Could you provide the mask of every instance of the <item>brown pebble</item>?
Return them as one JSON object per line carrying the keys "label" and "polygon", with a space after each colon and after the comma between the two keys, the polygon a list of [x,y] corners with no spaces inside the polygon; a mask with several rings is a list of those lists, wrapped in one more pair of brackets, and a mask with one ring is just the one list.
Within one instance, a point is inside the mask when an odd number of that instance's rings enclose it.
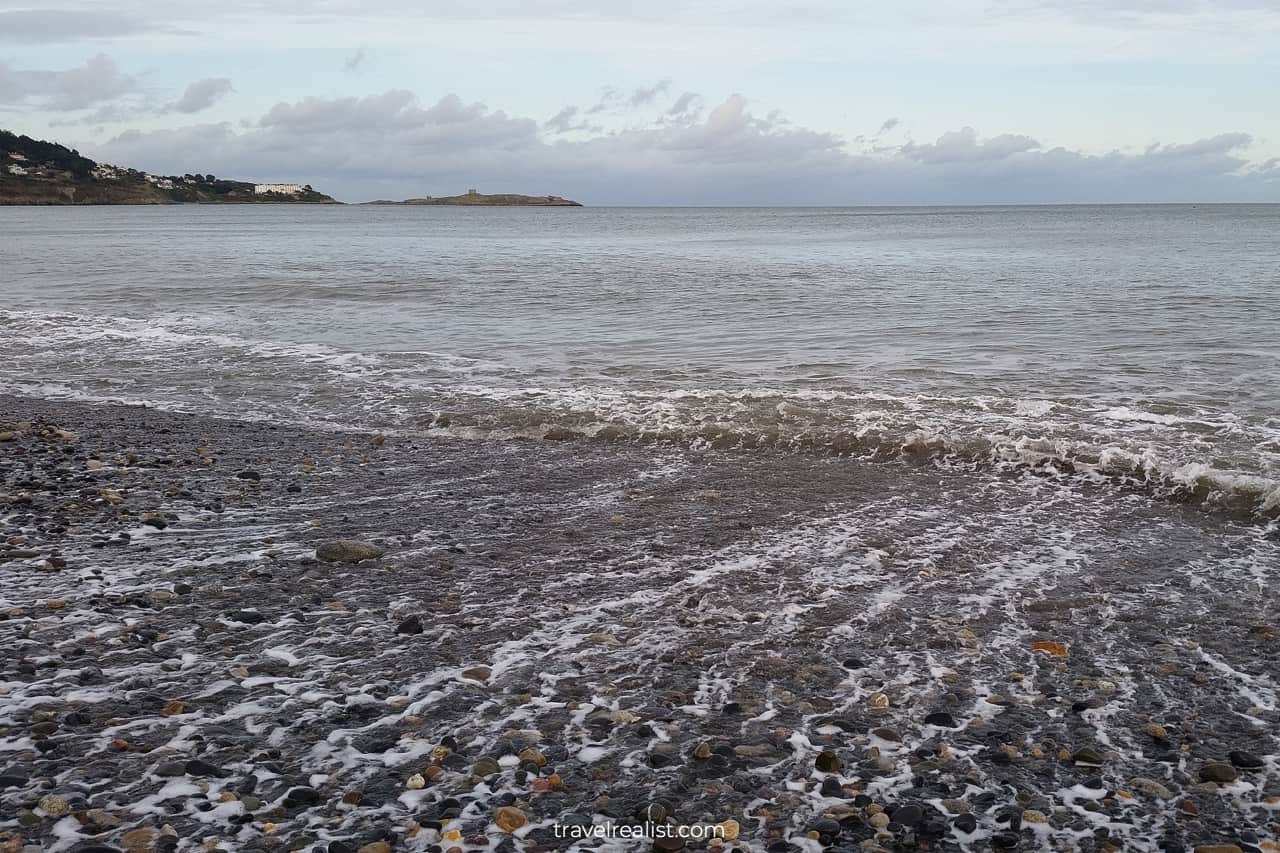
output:
{"label": "brown pebble", "polygon": [[494,819],[499,828],[508,833],[514,832],[527,824],[528,819],[524,812],[519,809],[508,806],[498,807],[494,814]]}

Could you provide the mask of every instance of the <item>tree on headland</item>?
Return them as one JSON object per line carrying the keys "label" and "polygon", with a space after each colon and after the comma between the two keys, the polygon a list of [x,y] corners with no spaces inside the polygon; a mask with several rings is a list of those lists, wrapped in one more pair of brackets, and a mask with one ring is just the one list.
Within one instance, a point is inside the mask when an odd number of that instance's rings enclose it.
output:
{"label": "tree on headland", "polygon": [[98,164],[94,161],[81,155],[78,151],[55,143],[33,139],[24,135],[17,135],[8,131],[0,130],[0,153],[6,160],[10,153],[20,154],[31,162],[46,164],[56,169],[69,172],[78,179],[87,179]]}

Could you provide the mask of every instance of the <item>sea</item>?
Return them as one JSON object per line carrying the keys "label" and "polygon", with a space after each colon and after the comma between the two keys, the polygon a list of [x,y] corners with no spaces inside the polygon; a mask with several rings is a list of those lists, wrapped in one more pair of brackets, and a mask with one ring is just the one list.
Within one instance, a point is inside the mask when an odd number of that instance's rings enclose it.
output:
{"label": "sea", "polygon": [[1280,502],[1280,206],[1246,205],[874,208],[414,208],[266,206],[0,209],[0,383],[17,392],[45,397],[122,401],[205,413],[365,430],[401,430],[475,438],[633,442],[723,450],[761,448],[879,459],[906,457],[997,468],[1029,468],[1111,480],[1162,495],[1275,518]]}
{"label": "sea", "polygon": [[[1260,852],[1280,834],[1280,206],[1173,206],[773,209],[321,207],[0,208],[0,645],[17,653],[0,659],[0,773],[7,816],[51,792],[175,829],[182,849],[370,851],[376,849],[564,849],[564,826],[624,827],[650,821],[729,826],[750,853],[819,853],[820,849],[1186,851],[1204,843]],[[90,830],[43,811],[0,824],[71,852]],[[373,542],[386,556],[356,565],[317,563],[317,545],[334,538]],[[494,817],[514,805],[529,824],[512,837]]]}

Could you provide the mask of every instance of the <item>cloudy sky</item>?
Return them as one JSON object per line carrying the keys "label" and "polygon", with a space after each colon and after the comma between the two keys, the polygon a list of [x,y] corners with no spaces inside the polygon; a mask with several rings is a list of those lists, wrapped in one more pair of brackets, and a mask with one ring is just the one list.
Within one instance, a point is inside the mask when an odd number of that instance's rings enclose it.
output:
{"label": "cloudy sky", "polygon": [[628,0],[182,0],[0,0],[0,127],[73,145],[91,157],[160,173],[203,172],[244,179],[306,182],[347,201],[452,193],[467,189],[563,194],[593,204],[861,204],[1280,200],[1280,0]]}

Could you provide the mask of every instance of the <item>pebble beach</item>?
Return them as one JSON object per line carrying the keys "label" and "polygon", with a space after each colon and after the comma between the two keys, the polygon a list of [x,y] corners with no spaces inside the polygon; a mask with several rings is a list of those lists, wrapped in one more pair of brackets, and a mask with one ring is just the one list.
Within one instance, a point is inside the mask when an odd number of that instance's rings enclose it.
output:
{"label": "pebble beach", "polygon": [[[323,429],[123,406],[0,396],[0,846],[6,852],[292,851],[741,850],[759,851],[1280,850],[1280,614],[1273,586],[1280,550],[1274,522],[1080,478],[905,459],[872,462],[774,449],[735,452],[588,440],[482,442],[402,431]],[[701,827],[714,838],[673,838],[653,827]],[[572,838],[566,827],[608,827],[615,837]]]}

